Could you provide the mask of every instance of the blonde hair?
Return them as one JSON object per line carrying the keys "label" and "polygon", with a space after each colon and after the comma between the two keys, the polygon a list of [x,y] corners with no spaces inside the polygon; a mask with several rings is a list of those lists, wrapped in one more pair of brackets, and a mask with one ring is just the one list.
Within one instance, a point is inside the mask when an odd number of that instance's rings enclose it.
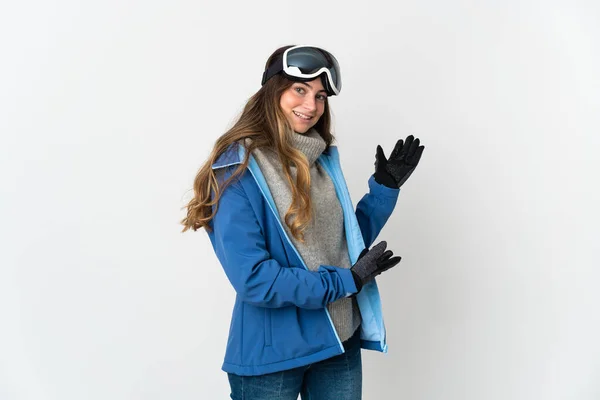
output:
{"label": "blonde hair", "polygon": [[[216,213],[221,194],[226,187],[247,168],[249,155],[255,148],[266,147],[271,148],[278,154],[286,177],[292,192],[292,201],[284,219],[292,234],[299,241],[304,242],[304,232],[312,217],[312,204],[310,196],[310,188],[311,182],[308,161],[303,153],[291,145],[291,138],[294,132],[279,104],[281,95],[292,85],[292,81],[279,74],[269,79],[247,102],[237,122],[224,134],[218,138],[208,159],[201,167],[196,176],[193,183],[194,196],[184,208],[187,208],[187,216],[180,222],[184,226],[183,233],[189,229],[195,230],[202,228],[211,231],[209,224]],[[211,167],[233,142],[239,142],[246,147],[246,155],[243,161],[220,188],[215,172]],[[326,98],[324,112],[314,127],[329,147],[334,139],[330,131],[331,117],[327,99]],[[285,46],[276,50],[268,59],[267,66],[273,58],[280,55],[286,49],[293,46]],[[294,182],[290,169],[292,165],[296,167],[296,181]],[[245,144],[245,138],[251,138],[251,144]],[[210,194],[214,192],[214,198]]]}

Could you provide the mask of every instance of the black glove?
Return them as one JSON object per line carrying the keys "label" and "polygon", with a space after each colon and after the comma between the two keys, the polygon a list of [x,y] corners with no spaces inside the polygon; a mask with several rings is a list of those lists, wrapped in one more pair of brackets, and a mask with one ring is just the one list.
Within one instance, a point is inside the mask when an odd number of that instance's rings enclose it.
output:
{"label": "black glove", "polygon": [[356,263],[350,268],[359,293],[365,284],[374,279],[376,276],[398,264],[402,260],[400,256],[392,257],[393,253],[390,249],[386,251],[387,243],[386,241],[382,241],[370,250],[364,249],[361,253]]}
{"label": "black glove", "polygon": [[424,150],[424,146],[419,146],[420,142],[419,138],[415,139],[412,134],[406,138],[405,144],[401,138],[397,143],[390,156],[387,160],[384,153],[380,145],[377,146],[374,177],[377,182],[391,188],[400,188],[412,173],[416,167]]}

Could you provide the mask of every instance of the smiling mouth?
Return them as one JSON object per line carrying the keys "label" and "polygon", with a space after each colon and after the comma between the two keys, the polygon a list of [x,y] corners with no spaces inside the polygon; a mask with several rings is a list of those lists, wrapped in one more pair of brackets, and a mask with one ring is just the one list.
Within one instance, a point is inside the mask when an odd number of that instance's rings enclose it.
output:
{"label": "smiling mouth", "polygon": [[295,111],[293,111],[294,115],[295,115],[299,118],[305,121],[309,121],[313,118],[309,116],[304,114],[299,113]]}

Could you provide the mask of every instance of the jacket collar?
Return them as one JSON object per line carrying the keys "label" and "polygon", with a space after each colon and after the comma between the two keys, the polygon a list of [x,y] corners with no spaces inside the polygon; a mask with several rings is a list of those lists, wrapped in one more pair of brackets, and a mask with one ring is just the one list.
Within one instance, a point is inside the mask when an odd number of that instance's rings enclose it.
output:
{"label": "jacket collar", "polygon": [[226,167],[232,165],[240,164],[243,160],[243,156],[245,155],[245,148],[238,143],[239,142],[234,142],[228,146],[226,150],[220,155],[212,166],[212,170]]}
{"label": "jacket collar", "polygon": [[[213,170],[225,167],[242,163],[245,156],[246,151],[245,147],[238,142],[234,142],[220,155],[212,166]],[[337,148],[334,144],[328,148],[329,149],[324,150],[321,156],[328,156],[332,155],[337,152]]]}

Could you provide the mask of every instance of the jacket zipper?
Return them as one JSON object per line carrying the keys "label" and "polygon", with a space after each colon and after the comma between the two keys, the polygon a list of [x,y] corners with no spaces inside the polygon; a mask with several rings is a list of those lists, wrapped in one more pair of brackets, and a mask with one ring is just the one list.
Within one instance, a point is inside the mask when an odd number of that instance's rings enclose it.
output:
{"label": "jacket zipper", "polygon": [[[286,239],[296,254],[302,265],[307,271],[308,269],[304,261],[295,247],[289,238],[281,222],[278,214],[273,209],[270,201],[253,171],[252,168],[253,167],[259,168],[258,165],[252,156],[253,155],[249,155],[249,164],[248,168],[253,177],[257,184],[262,194],[266,199],[270,209],[278,223],[281,228],[283,234]],[[336,330],[327,307],[325,307],[324,310],[327,316],[339,346],[342,352],[342,353],[346,352],[343,345]],[[243,159],[245,149],[242,147],[240,147],[240,155]]]}
{"label": "jacket zipper", "polygon": [[[345,210],[353,210],[353,206],[348,194],[347,190],[344,189],[339,182],[343,180],[340,171],[331,165],[330,158],[321,164],[325,170],[331,177],[334,181],[334,185],[336,188],[340,187],[340,194],[346,204]],[[380,344],[384,350],[387,346],[385,342],[385,327],[380,338]],[[358,254],[356,249],[355,253],[355,257],[358,258]],[[384,328],[383,315],[381,315],[382,323]],[[351,256],[351,263],[355,263]],[[364,237],[362,240],[364,241]]]}

